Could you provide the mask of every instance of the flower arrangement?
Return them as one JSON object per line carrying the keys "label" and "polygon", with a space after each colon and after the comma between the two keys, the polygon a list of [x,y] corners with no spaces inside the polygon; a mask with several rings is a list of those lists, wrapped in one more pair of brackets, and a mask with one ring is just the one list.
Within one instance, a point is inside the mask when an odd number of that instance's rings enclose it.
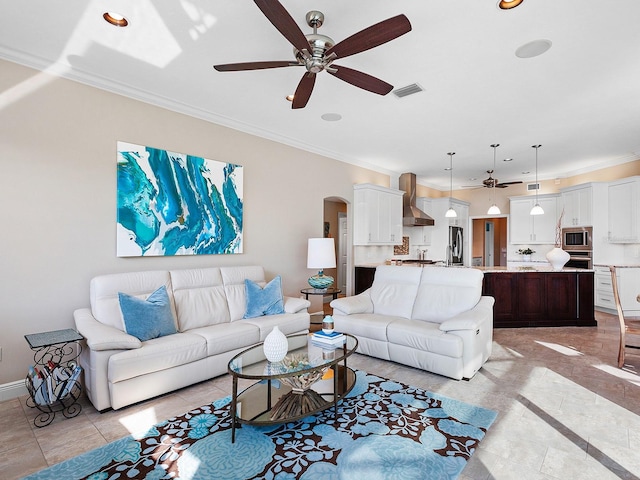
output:
{"label": "flower arrangement", "polygon": [[523,255],[530,255],[536,252],[532,250],[533,249],[527,247],[527,248],[517,250],[516,254],[517,253]]}
{"label": "flower arrangement", "polygon": [[562,219],[564,215],[564,207],[559,217],[556,225],[555,240],[555,245],[553,245],[557,248],[561,248],[562,242],[561,230],[562,228]]}

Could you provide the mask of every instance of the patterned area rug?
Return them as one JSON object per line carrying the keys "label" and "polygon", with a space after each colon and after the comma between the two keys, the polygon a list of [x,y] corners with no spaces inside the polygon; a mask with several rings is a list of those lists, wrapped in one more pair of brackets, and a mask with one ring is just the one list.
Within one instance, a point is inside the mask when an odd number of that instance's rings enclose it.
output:
{"label": "patterned area rug", "polygon": [[267,427],[243,426],[236,431],[236,442],[231,444],[230,397],[219,400],[157,425],[140,438],[127,437],[71,459],[27,477],[31,479],[87,479],[96,480],[133,478],[138,479],[226,479],[321,480],[354,479],[456,479],[497,416],[494,411],[471,405],[358,370],[356,386],[340,404],[337,419],[332,408],[322,413],[294,422]]}

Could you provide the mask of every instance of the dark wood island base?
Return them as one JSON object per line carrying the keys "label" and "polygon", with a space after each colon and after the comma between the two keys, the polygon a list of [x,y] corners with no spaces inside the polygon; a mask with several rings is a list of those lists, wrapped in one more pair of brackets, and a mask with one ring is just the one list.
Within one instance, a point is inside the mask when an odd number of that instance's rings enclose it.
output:
{"label": "dark wood island base", "polygon": [[494,328],[519,327],[587,326],[597,326],[594,315],[594,272],[590,270],[571,269],[558,272],[552,271],[528,270],[514,271],[484,269],[483,294],[495,297],[494,314]]}

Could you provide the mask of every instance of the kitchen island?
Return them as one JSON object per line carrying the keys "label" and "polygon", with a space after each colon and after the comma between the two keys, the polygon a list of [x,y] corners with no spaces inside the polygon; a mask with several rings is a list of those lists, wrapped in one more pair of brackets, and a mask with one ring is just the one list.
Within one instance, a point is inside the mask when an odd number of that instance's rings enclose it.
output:
{"label": "kitchen island", "polygon": [[[553,271],[551,267],[537,266],[516,266],[512,267],[474,267],[484,272],[483,294],[495,297],[494,314],[494,328],[519,327],[586,326],[597,326],[594,315],[594,271],[575,268],[565,268],[561,271]],[[375,264],[357,266],[355,272],[355,294],[361,293],[372,285],[375,272]],[[416,267],[429,268],[428,264],[423,265],[403,262],[398,268]],[[448,267],[452,268],[470,268],[468,267]]]}
{"label": "kitchen island", "polygon": [[566,268],[561,271],[554,271],[550,268],[538,267],[476,267],[485,272],[482,294],[495,297],[494,314],[494,328],[507,327],[544,327],[567,326],[597,326],[594,315],[594,270]]}

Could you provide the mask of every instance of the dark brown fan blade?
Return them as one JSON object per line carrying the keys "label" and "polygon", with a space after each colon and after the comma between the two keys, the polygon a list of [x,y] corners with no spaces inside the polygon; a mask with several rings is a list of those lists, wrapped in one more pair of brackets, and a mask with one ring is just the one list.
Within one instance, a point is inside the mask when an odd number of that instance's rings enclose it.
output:
{"label": "dark brown fan blade", "polygon": [[267,18],[286,39],[297,49],[301,51],[305,49],[309,51],[309,43],[302,31],[287,11],[278,0],[253,0]]}
{"label": "dark brown fan blade", "polygon": [[496,188],[505,188],[509,186],[510,185],[524,183],[521,181],[513,181],[511,182],[503,182],[495,185]]}
{"label": "dark brown fan blade", "polygon": [[292,109],[297,109],[305,107],[310,97],[314,87],[316,76],[316,74],[311,72],[306,72],[299,83],[294,95],[292,106]]}
{"label": "dark brown fan blade", "polygon": [[343,40],[332,47],[326,53],[326,57],[335,52],[337,58],[343,58],[373,48],[390,41],[402,35],[411,31],[411,24],[405,15],[402,14],[395,17],[390,18],[367,28]]}
{"label": "dark brown fan blade", "polygon": [[300,66],[299,63],[291,61],[265,61],[261,62],[251,62],[227,64],[218,65],[214,65],[214,69],[221,72],[265,69],[294,66]]}
{"label": "dark brown fan blade", "polygon": [[331,67],[336,69],[336,71],[326,70],[331,74],[336,77],[359,88],[381,95],[387,95],[393,88],[393,86],[377,78],[362,72],[345,67],[332,64]]}

